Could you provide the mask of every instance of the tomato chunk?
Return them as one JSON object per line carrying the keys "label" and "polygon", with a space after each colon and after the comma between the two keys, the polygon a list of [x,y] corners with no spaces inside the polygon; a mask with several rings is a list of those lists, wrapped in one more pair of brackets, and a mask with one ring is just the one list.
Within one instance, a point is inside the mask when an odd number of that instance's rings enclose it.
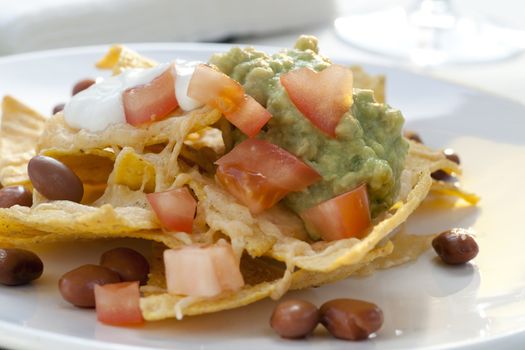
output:
{"label": "tomato chunk", "polygon": [[148,200],[163,228],[170,231],[179,231],[191,233],[197,204],[195,199],[186,187],[182,187],[162,192],[151,193],[146,195]]}
{"label": "tomato chunk", "polygon": [[220,166],[217,169],[216,176],[219,182],[227,189],[229,193],[246,206],[247,206],[252,213],[256,214],[270,208],[287,195],[291,191],[273,185],[261,174],[244,171],[234,167]]}
{"label": "tomato chunk", "polygon": [[318,73],[308,68],[303,68],[289,72],[280,76],[280,81],[292,102],[302,114],[312,122],[319,129],[332,137],[336,137],[335,130],[344,113],[348,111],[352,104],[353,82],[353,76],[350,69],[342,66],[334,64]]}
{"label": "tomato chunk", "polygon": [[246,95],[242,86],[236,81],[207,65],[202,64],[196,67],[190,82],[188,89],[188,96],[221,111],[227,119],[244,133],[250,137],[254,137],[267,122],[271,118],[271,114],[251,96]]}
{"label": "tomato chunk", "polygon": [[248,139],[239,144],[231,151],[216,162],[219,166],[216,175],[219,182],[235,197],[250,209],[252,213],[258,213],[271,207],[291,191],[299,191],[320,180],[321,176],[312,168],[287,151],[264,140],[254,139]]}
{"label": "tomato chunk", "polygon": [[178,107],[178,103],[175,93],[174,76],[173,67],[171,66],[163,73],[154,79],[149,83],[131,88],[124,91],[122,96],[126,121],[130,124],[136,126],[141,125],[165,118],[169,113]]}
{"label": "tomato chunk", "polygon": [[226,120],[228,120],[245,134],[250,137],[256,136],[264,125],[265,125],[272,116],[265,108],[249,95],[245,95],[244,100],[238,107],[237,109],[232,112],[225,113]]}
{"label": "tomato chunk", "polygon": [[284,149],[267,141],[258,139],[248,139],[239,144],[227,154],[215,162],[218,165],[233,167],[249,172],[260,174],[273,184],[287,190],[294,191],[299,191],[316,182],[322,178],[318,172]]}
{"label": "tomato chunk", "polygon": [[321,236],[323,240],[330,241],[353,237],[362,238],[365,234],[371,222],[366,184],[363,184],[355,189],[335,197],[319,204],[303,212],[301,216],[309,228]]}
{"label": "tomato chunk", "polygon": [[221,240],[215,244],[208,246],[184,246],[178,249],[169,249],[164,251],[164,259],[168,292],[181,295],[194,296],[209,297],[217,295],[225,291],[234,291],[244,287],[244,281],[240,270],[239,263],[235,257],[232,247],[225,240]]}
{"label": "tomato chunk", "polygon": [[139,283],[137,280],[136,282],[125,282],[112,284],[108,284],[101,286],[96,284],[94,290],[95,296],[97,317],[100,322],[112,325],[127,325],[140,324],[144,322],[139,304],[140,300]]}
{"label": "tomato chunk", "polygon": [[200,102],[208,105],[219,110],[223,113],[234,112],[244,100],[244,90],[240,84],[226,75],[205,64],[201,64],[196,67],[189,84],[188,89],[188,96]]}

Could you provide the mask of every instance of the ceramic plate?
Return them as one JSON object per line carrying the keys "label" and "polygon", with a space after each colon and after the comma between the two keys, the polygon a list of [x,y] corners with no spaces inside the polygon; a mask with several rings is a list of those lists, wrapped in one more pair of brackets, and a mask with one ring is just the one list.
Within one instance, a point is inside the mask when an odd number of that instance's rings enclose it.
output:
{"label": "ceramic plate", "polygon": [[[116,328],[97,323],[94,311],[77,309],[62,300],[57,289],[57,280],[65,272],[84,263],[96,263],[101,252],[116,245],[140,246],[141,242],[131,241],[90,242],[78,244],[48,245],[37,249],[45,263],[45,275],[33,285],[14,288],[0,287],[0,345],[15,349],[213,349],[348,349],[467,349],[518,348],[525,340],[525,235],[523,227],[525,215],[525,107],[505,99],[405,71],[384,67],[366,67],[371,71],[388,75],[388,102],[404,112],[408,128],[418,131],[429,145],[440,148],[451,147],[458,151],[464,167],[463,185],[468,189],[479,194],[482,199],[477,208],[465,206],[452,211],[423,205],[407,225],[411,233],[435,233],[455,226],[472,227],[476,230],[481,253],[472,263],[458,267],[445,267],[438,263],[432,250],[426,253],[416,262],[380,272],[365,278],[353,278],[328,286],[288,294],[284,298],[301,297],[318,304],[332,298],[347,297],[371,300],[384,310],[385,322],[377,336],[367,341],[350,344],[333,338],[319,328],[315,336],[303,341],[286,341],[276,336],[267,323],[275,302],[267,300],[239,309],[177,321],[171,320],[148,324],[141,328]],[[79,79],[107,74],[94,69],[93,63],[105,52],[106,47],[88,47],[29,54],[0,58],[0,95],[10,94],[48,115],[53,106],[68,99],[72,85]],[[212,52],[223,51],[229,47],[220,45],[157,44],[133,46],[146,55],[164,62],[176,58],[206,60]]]}

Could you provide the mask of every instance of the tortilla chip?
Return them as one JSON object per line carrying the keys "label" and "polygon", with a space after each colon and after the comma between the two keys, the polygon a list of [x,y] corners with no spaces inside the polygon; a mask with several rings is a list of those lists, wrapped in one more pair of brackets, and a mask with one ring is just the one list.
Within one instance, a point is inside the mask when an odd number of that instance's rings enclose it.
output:
{"label": "tortilla chip", "polygon": [[134,207],[126,207],[114,208],[109,205],[103,205],[99,208],[66,201],[55,201],[51,203],[42,203],[32,208],[17,206],[6,209],[0,209],[0,245],[8,243],[17,246],[24,246],[36,243],[70,241],[81,239],[94,239],[124,237],[139,238],[160,242],[168,246],[177,247],[181,243],[171,235],[160,230],[156,219],[150,210]]}
{"label": "tortilla chip", "polygon": [[456,183],[452,182],[438,181],[434,181],[430,190],[434,193],[442,195],[458,197],[464,200],[471,205],[475,205],[480,201],[480,197],[474,193],[468,192],[463,189]]}
{"label": "tortilla chip", "polygon": [[115,162],[115,169],[109,182],[112,183],[124,185],[135,191],[142,190],[147,193],[155,192],[155,169],[153,165],[138,154],[130,147],[125,147],[119,154]]}
{"label": "tortilla chip", "polygon": [[[166,292],[162,254],[163,248],[158,245],[154,258],[148,284],[141,289],[145,295],[140,301],[141,310],[144,318],[149,321],[159,320],[174,317],[180,319],[184,316],[200,315],[240,307],[274,295],[282,283],[282,278],[286,270],[285,266],[269,259],[243,257],[241,264],[241,271],[246,284],[240,291],[226,293],[214,298],[191,298],[170,294]],[[299,270],[291,275],[291,289],[301,289],[318,286],[346,278],[363,265],[387,254],[392,251],[392,244],[390,243],[383,247],[375,249],[367,254],[362,263],[339,269],[329,274]]]}
{"label": "tortilla chip", "polygon": [[102,69],[112,69],[114,75],[120,74],[123,70],[131,68],[149,68],[157,65],[157,63],[122,45],[112,45],[105,56],[96,63],[96,67]]}
{"label": "tortilla chip", "polygon": [[107,184],[109,176],[113,169],[113,165],[115,160],[115,154],[113,151],[101,149],[96,149],[80,150],[76,152],[66,151],[54,148],[43,150],[40,154],[54,158],[60,161],[69,167],[80,178],[84,185],[89,184],[87,185]]}
{"label": "tortilla chip", "polygon": [[401,231],[394,236],[391,241],[393,245],[393,251],[389,254],[378,258],[368,264],[364,264],[361,268],[355,271],[354,275],[359,276],[367,276],[380,269],[386,269],[413,261],[414,261],[431,247],[431,242],[437,234],[418,235],[406,234],[405,232]]}
{"label": "tortilla chip", "polygon": [[29,179],[27,173],[27,165],[30,159],[37,154],[35,149],[39,137],[43,130],[47,118],[14,98],[9,96],[4,96],[2,103],[2,116],[0,132],[0,183],[4,186],[9,186],[28,183]]}
{"label": "tortilla chip", "polygon": [[84,204],[88,205],[93,203],[103,195],[106,190],[107,186],[107,184],[103,183],[99,183],[97,184],[85,184],[83,185],[84,191],[83,197],[80,204]]}
{"label": "tortilla chip", "polygon": [[164,143],[174,139],[183,138],[188,134],[215,123],[222,117],[220,111],[203,107],[185,114],[180,110],[176,111],[169,117],[142,128],[138,128],[128,124],[115,124],[111,125],[101,132],[93,132],[83,129],[73,129],[65,123],[62,113],[56,113],[47,123],[38,144],[38,151],[50,149],[60,150],[65,152],[78,153],[84,150],[95,149],[118,148],[131,147],[139,151],[143,150],[146,146]]}
{"label": "tortilla chip", "polygon": [[290,260],[289,251],[295,249],[301,253],[292,258],[294,266],[310,271],[329,272],[334,270],[340,267],[357,263],[383,239],[396,228],[406,221],[408,217],[419,205],[424,200],[428,193],[432,182],[428,170],[423,170],[419,175],[418,182],[410,193],[406,202],[385,219],[374,225],[366,237],[361,240],[354,238],[340,240],[329,242],[321,241],[311,245],[305,242],[291,242],[285,239],[278,242],[273,246],[270,255],[276,259],[282,261]]}
{"label": "tortilla chip", "polygon": [[[180,318],[184,315],[195,315],[239,307],[267,297],[278,298],[291,288],[297,289],[320,285],[342,279],[361,269],[373,260],[391,253],[393,248],[390,242],[380,247],[379,243],[404,221],[426,196],[431,186],[430,171],[421,171],[418,182],[405,203],[390,216],[374,226],[369,235],[362,240],[354,239],[347,239],[331,242],[319,242],[312,244],[281,233],[278,228],[264,218],[255,218],[237,208],[235,203],[223,202],[225,194],[209,186],[204,187],[209,203],[204,205],[213,205],[215,211],[214,220],[207,220],[210,228],[220,230],[231,239],[233,248],[236,241],[243,240],[255,242],[265,236],[275,236],[275,242],[265,254],[266,258],[253,259],[254,255],[250,261],[268,265],[268,261],[273,261],[272,266],[275,272],[272,276],[284,276],[268,282],[267,273],[254,276],[253,271],[270,270],[267,266],[247,269],[242,264],[246,264],[246,259],[242,260],[241,269],[249,283],[238,292],[227,293],[211,299],[184,297],[166,293],[163,278],[162,267],[154,269],[149,284],[143,291],[147,292],[145,297],[141,299],[141,307],[145,320],[155,320],[172,317]],[[246,244],[245,251],[250,252]],[[162,264],[161,257],[157,264]],[[246,277],[247,271],[252,273]]]}
{"label": "tortilla chip", "polygon": [[448,173],[454,173],[460,175],[462,172],[458,164],[448,159],[444,156],[443,152],[434,150],[423,144],[407,139],[409,143],[409,155],[407,158],[406,168],[410,169],[427,168],[429,169],[431,173],[438,170],[442,170]]}
{"label": "tortilla chip", "polygon": [[350,68],[353,74],[354,84],[355,87],[361,89],[369,89],[374,91],[374,96],[377,102],[381,103],[385,103],[385,76],[381,75],[372,76],[365,72],[361,66],[351,66]]}

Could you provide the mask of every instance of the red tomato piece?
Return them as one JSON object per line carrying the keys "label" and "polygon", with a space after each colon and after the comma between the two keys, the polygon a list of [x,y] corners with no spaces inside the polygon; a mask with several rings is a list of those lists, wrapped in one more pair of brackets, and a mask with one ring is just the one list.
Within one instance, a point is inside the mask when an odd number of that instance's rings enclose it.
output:
{"label": "red tomato piece", "polygon": [[280,76],[280,81],[287,93],[290,99],[300,112],[314,124],[318,128],[327,134],[332,137],[336,137],[335,130],[344,113],[348,111],[352,104],[353,80],[353,76],[350,69],[342,66],[334,64],[318,73],[308,68],[303,68],[289,72]]}
{"label": "red tomato piece", "polygon": [[353,237],[362,238],[365,234],[371,222],[366,184],[363,184],[353,190],[340,195],[321,203],[307,210],[300,215],[306,223],[312,229],[321,236],[324,241],[331,241]]}
{"label": "red tomato piece", "polygon": [[131,88],[124,91],[122,96],[126,121],[133,126],[137,126],[157,120],[161,120],[178,107],[178,101],[176,100],[173,69],[171,65],[164,73],[154,79],[149,83]]}
{"label": "red tomato piece", "polygon": [[247,139],[236,146],[227,154],[216,161],[216,164],[227,167],[234,167],[240,170],[257,174],[261,174],[265,178],[271,183],[281,188],[291,191],[299,191],[322,179],[318,172],[303,162],[294,155],[276,145],[264,140],[256,139]]}
{"label": "red tomato piece", "polygon": [[239,144],[231,151],[216,162],[219,166],[216,174],[217,178],[230,193],[250,209],[251,213],[258,213],[273,206],[288,193],[292,191],[299,191],[320,180],[321,176],[312,168],[287,151],[264,140],[254,139],[248,139]]}
{"label": "red tomato piece", "polygon": [[209,297],[217,295],[225,291],[234,291],[244,287],[244,281],[240,270],[239,263],[235,257],[231,245],[221,239],[217,244],[206,246],[186,246],[176,249],[169,249],[164,251],[164,259],[168,292],[177,294],[192,296]]}
{"label": "red tomato piece", "polygon": [[245,95],[244,90],[239,83],[221,72],[216,70],[209,66],[203,64],[196,67],[190,82],[188,89],[188,96],[219,110],[223,113],[228,120],[243,132],[250,137],[254,137],[271,117],[271,114],[251,96]]}
{"label": "red tomato piece", "polygon": [[95,296],[97,317],[100,322],[112,325],[129,325],[140,324],[144,322],[139,304],[140,300],[139,281],[127,282],[108,284],[101,286],[96,284],[94,290]]}
{"label": "red tomato piece", "polygon": [[240,170],[234,167],[220,166],[217,169],[216,176],[218,180],[228,191],[232,195],[242,203],[247,206],[252,213],[256,214],[270,208],[287,195],[290,191],[273,185],[263,175]]}
{"label": "red tomato piece", "polygon": [[240,84],[223,73],[214,69],[208,65],[202,64],[196,67],[189,84],[188,89],[188,96],[200,102],[208,105],[219,110],[224,114],[235,111],[244,101],[244,90]]}
{"label": "red tomato piece", "polygon": [[165,230],[191,233],[197,204],[195,199],[186,187],[182,187],[166,191],[147,194],[146,196],[149,202],[161,224]]}
{"label": "red tomato piece", "polygon": [[245,134],[250,137],[256,136],[264,125],[265,125],[272,116],[265,108],[249,95],[245,95],[244,100],[238,107],[237,109],[231,112],[224,113],[227,120],[228,120]]}

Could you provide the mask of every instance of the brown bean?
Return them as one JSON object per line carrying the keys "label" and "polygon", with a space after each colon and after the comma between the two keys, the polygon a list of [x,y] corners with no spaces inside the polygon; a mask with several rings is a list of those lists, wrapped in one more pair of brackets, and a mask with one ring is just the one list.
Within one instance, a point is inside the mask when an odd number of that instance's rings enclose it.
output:
{"label": "brown bean", "polygon": [[[436,180],[443,181],[450,181],[454,179],[454,177],[446,172],[442,170],[437,170],[431,174],[432,178]],[[460,159],[453,149],[449,148],[443,150],[443,153],[447,159],[454,162],[459,165],[460,163]]]}
{"label": "brown bean", "polygon": [[43,264],[40,258],[35,253],[26,250],[13,248],[9,249],[0,249],[0,283],[6,285],[13,286],[26,284],[39,278],[43,272]]}
{"label": "brown bean", "polygon": [[270,322],[271,327],[283,338],[291,338],[289,339],[303,338],[312,333],[319,321],[319,312],[316,306],[307,301],[299,300],[287,300],[277,305],[272,314]]}
{"label": "brown bean", "polygon": [[139,281],[141,285],[145,285],[147,282],[149,271],[149,263],[143,255],[136,251],[130,248],[120,247],[107,251],[101,256],[100,265],[108,268],[118,273],[123,282]]}
{"label": "brown bean", "polygon": [[348,299],[337,299],[326,302],[320,307],[320,321],[328,330],[335,337],[348,340],[358,340],[367,339],[371,333],[375,332],[382,326],[383,320],[383,314],[381,309],[375,304],[360,300]]}
{"label": "brown bean", "polygon": [[72,96],[73,96],[82,91],[88,88],[94,84],[96,83],[96,81],[92,79],[88,78],[79,81],[75,84],[72,90]]}
{"label": "brown bean", "polygon": [[105,267],[94,265],[84,265],[80,267],[68,272],[61,277],[59,281],[59,290],[63,298],[70,303],[78,307],[89,308],[95,307],[94,285],[103,285],[113,283],[117,283],[121,281],[119,275],[115,272]]}
{"label": "brown bean", "polygon": [[413,131],[408,130],[404,132],[404,137],[410,140],[423,144],[423,143],[422,139],[419,134]]}
{"label": "brown bean", "polygon": [[444,154],[446,158],[453,162],[454,162],[459,165],[460,163],[460,159],[456,152],[452,149],[450,148],[448,148],[443,150],[443,154]]}
{"label": "brown bean", "polygon": [[51,200],[68,200],[79,203],[83,196],[83,185],[81,181],[75,173],[71,169],[61,162],[53,158],[39,155],[32,158],[28,164],[28,174],[34,188],[45,197]]}
{"label": "brown bean", "polygon": [[53,108],[52,113],[53,115],[63,110],[65,106],[65,103],[62,103],[58,104]]}
{"label": "brown bean", "polygon": [[25,206],[28,207],[32,206],[32,193],[23,186],[15,186],[5,187],[0,190],[0,208],[9,208],[15,205]]}
{"label": "brown bean", "polygon": [[442,170],[438,170],[432,173],[431,172],[431,177],[436,180],[441,181],[450,181],[454,179],[454,177],[446,172]]}
{"label": "brown bean", "polygon": [[443,232],[432,240],[432,246],[444,263],[453,265],[465,263],[476,257],[479,251],[479,248],[476,242],[472,236],[467,230],[460,228],[454,228],[454,229]]}

